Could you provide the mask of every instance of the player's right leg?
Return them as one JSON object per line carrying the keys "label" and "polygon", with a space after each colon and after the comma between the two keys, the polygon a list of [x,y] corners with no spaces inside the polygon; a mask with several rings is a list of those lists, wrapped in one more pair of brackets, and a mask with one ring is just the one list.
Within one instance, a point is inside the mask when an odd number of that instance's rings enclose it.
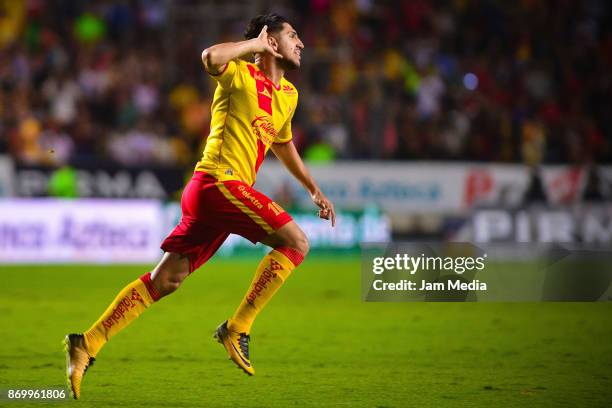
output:
{"label": "player's right leg", "polygon": [[190,270],[189,260],[184,256],[174,253],[166,253],[152,273],[146,273],[123,288],[100,317],[87,331],[82,334],[73,333],[66,336],[65,343],[67,366],[67,378],[72,396],[77,400],[80,396],[80,387],[82,379],[90,365],[92,365],[98,352],[110,338],[125,328],[150,306],[161,298],[175,291],[189,274]]}

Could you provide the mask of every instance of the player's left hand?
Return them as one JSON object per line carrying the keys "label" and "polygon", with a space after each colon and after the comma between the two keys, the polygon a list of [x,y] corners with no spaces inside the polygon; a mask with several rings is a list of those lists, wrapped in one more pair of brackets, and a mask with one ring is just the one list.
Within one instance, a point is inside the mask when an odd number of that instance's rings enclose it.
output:
{"label": "player's left hand", "polygon": [[328,220],[332,219],[331,220],[332,227],[335,227],[336,216],[333,204],[329,201],[325,195],[319,190],[316,190],[311,196],[313,201],[320,209],[318,214],[320,218]]}

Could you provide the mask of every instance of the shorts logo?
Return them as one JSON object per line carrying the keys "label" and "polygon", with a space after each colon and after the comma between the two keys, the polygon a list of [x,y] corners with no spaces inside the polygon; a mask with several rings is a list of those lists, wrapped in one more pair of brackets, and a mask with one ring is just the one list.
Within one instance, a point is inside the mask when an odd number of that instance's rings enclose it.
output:
{"label": "shorts logo", "polygon": [[275,202],[271,202],[269,203],[268,204],[268,210],[270,210],[275,213],[273,214],[276,216],[277,216],[285,212],[283,208]]}
{"label": "shorts logo", "polygon": [[254,196],[250,193],[244,185],[240,185],[239,184],[238,189],[246,199],[247,199],[260,210],[263,209],[263,204]]}
{"label": "shorts logo", "polygon": [[108,330],[122,319],[126,313],[132,309],[137,305],[137,301],[142,303],[144,305],[144,301],[139,292],[134,288],[133,288],[130,296],[125,296],[113,310],[113,312],[110,317],[103,322],[103,326]]}
{"label": "shorts logo", "polygon": [[252,290],[247,297],[247,301],[250,305],[254,306],[254,302],[264,289],[268,286],[269,282],[278,276],[275,271],[283,269],[282,265],[273,259],[270,260],[270,265],[265,268],[263,272],[259,278],[256,282]]}

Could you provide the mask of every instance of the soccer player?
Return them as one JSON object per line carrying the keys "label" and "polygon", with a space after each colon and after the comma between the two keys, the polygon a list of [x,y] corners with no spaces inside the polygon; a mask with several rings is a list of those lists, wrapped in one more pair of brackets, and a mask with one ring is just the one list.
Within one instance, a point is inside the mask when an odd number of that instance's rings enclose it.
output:
{"label": "soccer player", "polygon": [[[273,249],[260,262],[250,287],[234,314],[217,328],[214,337],[222,344],[232,360],[250,376],[255,372],[249,357],[250,331],[255,318],[307,254],[309,247],[305,234],[286,212],[276,203],[252,187],[266,152],[270,149],[308,191],[319,209],[319,216],[335,225],[335,208],[321,191],[303,163],[292,141],[291,121],[296,109],[298,93],[295,87],[283,77],[286,71],[299,68],[304,46],[295,29],[280,15],[268,14],[253,18],[245,32],[245,41],[217,44],[201,52],[204,68],[217,83],[212,105],[211,129],[201,160],[197,163],[193,177],[186,186],[181,199],[182,220],[160,246],[166,252],[153,271],[143,275],[123,288],[97,321],[84,334],[69,334],[66,338],[68,384],[75,399],[79,398],[82,378],[104,344],[159,299],[174,292],[189,275],[208,260],[231,233],[239,234],[253,242],[261,242]],[[246,62],[239,58],[254,55],[255,63]]]}

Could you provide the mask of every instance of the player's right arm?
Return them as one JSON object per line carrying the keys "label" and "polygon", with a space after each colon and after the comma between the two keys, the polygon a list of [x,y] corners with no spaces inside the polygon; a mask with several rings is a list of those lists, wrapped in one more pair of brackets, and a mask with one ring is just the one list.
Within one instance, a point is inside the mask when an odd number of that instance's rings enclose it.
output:
{"label": "player's right arm", "polygon": [[223,43],[214,45],[206,49],[202,53],[202,61],[207,72],[213,75],[219,74],[230,61],[244,55],[267,52],[277,57],[283,57],[277,53],[271,45],[268,39],[267,26],[264,26],[258,37],[244,41]]}

